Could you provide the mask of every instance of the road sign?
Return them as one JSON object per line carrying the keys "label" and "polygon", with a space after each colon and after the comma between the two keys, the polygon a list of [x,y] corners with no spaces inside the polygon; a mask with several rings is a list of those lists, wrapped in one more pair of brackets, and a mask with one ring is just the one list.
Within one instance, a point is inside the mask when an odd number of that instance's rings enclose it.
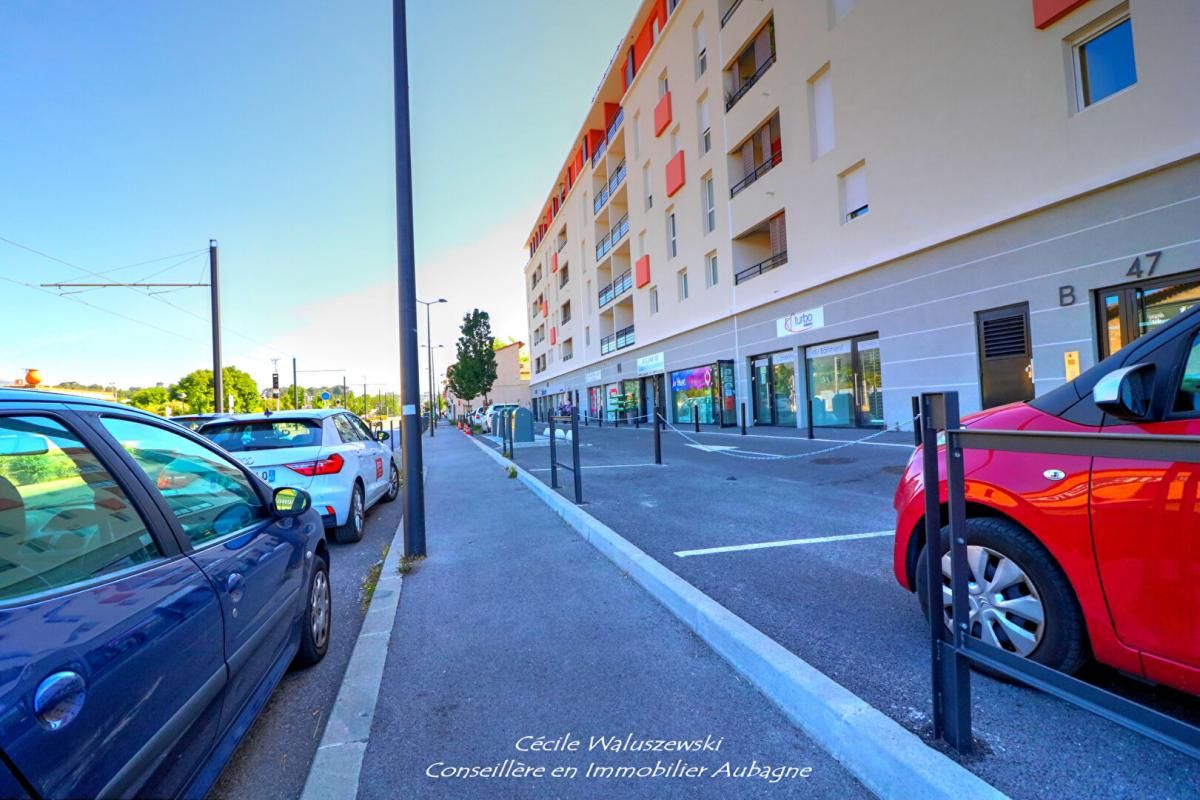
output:
{"label": "road sign", "polygon": [[333,395],[328,391],[323,391],[320,396],[323,401],[329,401]]}

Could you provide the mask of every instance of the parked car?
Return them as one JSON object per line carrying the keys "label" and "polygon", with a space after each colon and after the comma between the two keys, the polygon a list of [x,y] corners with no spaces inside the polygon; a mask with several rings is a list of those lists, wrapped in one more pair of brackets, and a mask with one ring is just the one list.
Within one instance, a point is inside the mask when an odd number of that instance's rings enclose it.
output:
{"label": "parked car", "polygon": [[325,656],[331,632],[328,550],[318,516],[304,490],[287,487],[271,490],[245,467],[201,437],[156,416],[113,403],[50,393],[0,389],[0,626],[0,756],[0,797],[203,797],[290,665],[312,665]]}
{"label": "parked car", "polygon": [[506,403],[502,404],[494,403],[486,408],[483,415],[483,420],[482,427],[485,432],[492,432],[495,425],[495,416],[506,411],[512,411],[519,407],[517,404]]}
{"label": "parked car", "polygon": [[168,417],[169,420],[185,427],[192,431],[196,431],[205,424],[212,421],[229,418],[233,415],[227,414],[206,413],[200,414],[183,415]]}
{"label": "parked car", "polygon": [[469,417],[469,422],[474,425],[482,427],[483,423],[484,407],[480,407],[470,412]]}
{"label": "parked car", "polygon": [[[965,452],[971,633],[984,641],[1068,673],[1076,671],[1091,656],[1115,669],[1200,695],[1200,469],[1192,463],[974,450]],[[969,416],[963,424],[978,429],[1071,432],[1200,437],[1200,307],[1193,307],[1117,352],[1068,383],[1028,402],[1008,405]],[[924,496],[918,449],[901,480],[895,499],[898,516],[894,555],[895,578],[925,602]],[[949,558],[942,555],[944,605],[949,608]],[[939,492],[945,513],[946,486],[943,479]],[[944,527],[940,553],[949,549]]]}
{"label": "parked car", "polygon": [[393,501],[399,494],[400,470],[386,432],[375,433],[357,416],[342,409],[320,409],[243,414],[204,425],[198,432],[224,448],[271,486],[294,486],[308,491],[326,526],[340,543],[358,542],[364,534],[366,511],[376,503]]}

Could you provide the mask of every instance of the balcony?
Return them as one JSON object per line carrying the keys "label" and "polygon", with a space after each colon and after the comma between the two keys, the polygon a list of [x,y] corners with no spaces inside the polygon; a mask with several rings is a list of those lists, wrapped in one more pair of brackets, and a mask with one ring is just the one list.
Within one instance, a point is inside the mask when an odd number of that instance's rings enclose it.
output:
{"label": "balcony", "polygon": [[612,282],[601,289],[598,293],[598,307],[602,308],[609,303],[633,287],[632,270],[627,270]]}
{"label": "balcony", "polygon": [[741,4],[743,0],[734,0],[728,8],[722,15],[720,19],[720,27],[723,29]]}
{"label": "balcony", "polygon": [[602,338],[600,342],[601,355],[606,355],[613,352],[630,346],[635,344],[635,327],[631,325],[608,336]]}
{"label": "balcony", "polygon": [[782,162],[782,152],[778,152],[758,166],[731,188],[730,193],[731,198],[749,186]]}
{"label": "balcony", "polygon": [[754,85],[769,69],[776,62],[776,53],[772,52],[768,58],[758,67],[756,71],[743,82],[729,97],[726,101],[725,108],[726,112],[730,111],[737,103]]}
{"label": "balcony", "polygon": [[591,163],[594,168],[599,160],[604,154],[606,150],[607,140],[601,139],[596,146],[591,158]]}
{"label": "balcony", "polygon": [[623,121],[623,108],[618,110],[618,113],[609,126],[606,132],[606,140],[610,142],[615,136]]}
{"label": "balcony", "polygon": [[629,230],[628,211],[599,242],[596,247],[596,260],[598,262],[615,247],[617,243],[627,235]]}
{"label": "balcony", "polygon": [[752,279],[770,270],[787,263],[787,251],[785,250],[759,263],[735,273],[735,285]]}
{"label": "balcony", "polygon": [[598,194],[594,200],[594,214],[598,214],[602,209],[609,199],[617,190],[627,175],[626,163],[623,159],[616,168],[608,181]]}

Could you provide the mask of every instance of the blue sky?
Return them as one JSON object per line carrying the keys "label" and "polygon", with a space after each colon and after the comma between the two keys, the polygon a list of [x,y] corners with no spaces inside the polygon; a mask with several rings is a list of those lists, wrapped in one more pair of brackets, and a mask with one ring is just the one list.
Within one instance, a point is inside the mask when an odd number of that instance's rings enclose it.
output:
{"label": "blue sky", "polygon": [[[397,381],[390,0],[172,0],[97,0],[5,0],[0,5],[0,104],[7,120],[0,128],[0,235],[96,273],[177,253],[180,257],[114,272],[112,279],[133,281],[184,260],[151,280],[192,282],[204,278],[207,241],[220,240],[226,359],[267,382],[274,356],[286,372],[294,355],[302,368],[345,368],[351,383]],[[602,7],[583,0],[410,0],[408,13],[419,297],[449,299],[433,313],[439,364],[450,360],[460,316],[475,305],[491,311],[497,335],[527,337],[522,279],[523,241],[576,133],[596,86],[637,5],[636,0],[606,0]],[[13,283],[97,280],[92,276],[0,241],[0,382],[38,366],[47,379],[138,384],[168,381],[210,363],[206,289],[189,289],[146,298],[128,289],[96,290],[64,298]],[[331,375],[301,377],[301,384],[340,380]]]}

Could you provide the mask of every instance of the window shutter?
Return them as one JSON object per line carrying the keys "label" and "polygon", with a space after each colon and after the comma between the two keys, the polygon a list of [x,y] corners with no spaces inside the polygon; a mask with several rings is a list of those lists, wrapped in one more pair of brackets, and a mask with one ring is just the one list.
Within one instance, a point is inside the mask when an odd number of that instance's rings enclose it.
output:
{"label": "window shutter", "polygon": [[1024,315],[1019,312],[1014,315],[982,320],[984,359],[1028,356],[1028,345]]}
{"label": "window shutter", "polygon": [[868,204],[866,177],[865,168],[860,167],[846,174],[844,178],[845,194],[846,201],[845,210],[847,214]]}
{"label": "window shutter", "polygon": [[787,251],[785,215],[781,214],[770,220],[770,238],[772,255],[777,255]]}

